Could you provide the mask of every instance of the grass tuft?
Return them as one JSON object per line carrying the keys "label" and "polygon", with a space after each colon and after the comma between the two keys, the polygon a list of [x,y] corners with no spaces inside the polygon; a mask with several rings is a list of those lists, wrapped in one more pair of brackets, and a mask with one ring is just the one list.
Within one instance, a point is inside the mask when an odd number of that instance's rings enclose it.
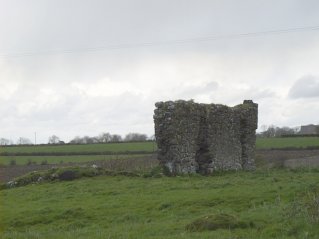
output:
{"label": "grass tuft", "polygon": [[199,232],[208,230],[208,231],[212,230],[223,229],[227,229],[244,228],[251,227],[254,225],[251,223],[246,223],[237,219],[235,216],[229,214],[223,213],[219,214],[216,214],[205,216],[201,218],[197,219],[186,226],[186,230],[192,232]]}

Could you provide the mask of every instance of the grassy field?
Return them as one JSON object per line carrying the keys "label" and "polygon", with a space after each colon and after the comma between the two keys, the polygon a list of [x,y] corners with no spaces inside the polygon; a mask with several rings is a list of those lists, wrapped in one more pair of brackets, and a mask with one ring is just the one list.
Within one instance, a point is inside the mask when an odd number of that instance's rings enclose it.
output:
{"label": "grassy field", "polygon": [[298,148],[315,147],[319,147],[319,137],[292,137],[290,138],[258,138],[256,142],[256,148],[259,149],[268,149],[272,148],[276,149],[285,148]]}
{"label": "grassy field", "polygon": [[[14,146],[8,147],[4,146],[0,147],[0,153],[11,153],[9,154],[25,153],[30,154],[35,153],[64,153],[66,154],[71,152],[76,153],[97,153],[108,152],[112,153],[131,152],[154,152],[157,148],[155,142],[132,142],[130,143],[116,143],[98,144],[76,145],[48,145],[26,146]],[[281,148],[292,147],[300,148],[303,147],[319,147],[319,137],[294,137],[290,138],[257,138],[256,145],[257,149]]]}
{"label": "grassy field", "polygon": [[137,154],[129,155],[124,155],[118,154],[120,155],[81,155],[59,156],[0,156],[0,165],[10,165],[15,164],[19,165],[36,164],[51,164],[70,163],[74,162],[78,163],[94,161],[101,160],[124,159],[130,159],[143,157],[148,156],[144,154],[142,155]]}
{"label": "grassy field", "polygon": [[[0,164],[7,165],[13,160],[20,165],[26,164],[31,161],[40,164],[43,162],[51,163],[70,162],[81,162],[98,160],[134,157],[139,157],[138,152],[147,153],[153,153],[157,148],[155,142],[138,142],[134,143],[118,143],[100,144],[78,145],[54,145],[28,146],[0,147],[0,154],[12,154],[9,156],[0,156]],[[292,138],[258,138],[256,144],[256,149],[265,149],[296,148],[319,147],[319,137],[296,137]],[[58,153],[63,154],[58,156],[40,156],[41,153],[48,154],[53,153]],[[30,154],[28,155],[20,156],[19,154]],[[82,155],[85,154],[91,154],[89,153],[98,155]],[[66,155],[71,153],[79,155]],[[137,156],[133,154],[137,152]],[[127,155],[120,155],[125,154]]]}
{"label": "grassy field", "polygon": [[318,238],[319,232],[319,171],[301,171],[273,170],[275,171],[237,172],[207,177],[201,176],[191,176],[152,178],[113,176],[103,176],[70,181],[32,185],[0,191],[1,204],[0,213],[0,228],[3,239],[64,238],[163,238],[246,238]]}
{"label": "grassy field", "polygon": [[75,145],[52,145],[20,146],[0,147],[0,153],[9,153],[13,154],[18,153],[64,153],[66,154],[71,152],[76,153],[95,153],[108,152],[112,153],[129,152],[138,152],[142,151],[147,152],[152,152],[156,150],[156,142],[135,142],[133,143],[117,143],[97,144]]}
{"label": "grassy field", "polygon": [[[318,238],[319,232],[319,171],[314,169],[293,171],[274,169],[254,172],[231,172],[207,177],[196,175],[189,176],[152,178],[119,176],[101,176],[70,181],[34,184],[0,191],[0,238],[8,239],[37,238],[141,238],[256,238]],[[0,156],[0,164],[7,164],[14,159],[17,164],[26,164],[30,161],[51,163],[70,162],[83,162],[93,160],[102,160],[138,157],[141,155],[120,155],[121,152],[153,152],[156,148],[153,142],[133,143],[84,145],[5,147],[1,147],[0,152],[20,153],[73,152],[113,152],[119,155],[12,156]],[[319,138],[270,138],[272,139],[257,139],[257,149],[319,146]]]}

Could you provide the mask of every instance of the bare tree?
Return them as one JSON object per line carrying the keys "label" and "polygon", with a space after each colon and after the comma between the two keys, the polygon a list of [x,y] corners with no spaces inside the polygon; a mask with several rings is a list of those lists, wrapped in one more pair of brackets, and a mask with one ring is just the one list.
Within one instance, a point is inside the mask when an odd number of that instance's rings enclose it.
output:
{"label": "bare tree", "polygon": [[[301,126],[297,126],[293,128],[294,132],[294,134],[299,134],[300,132]],[[319,126],[318,127],[319,129]]]}
{"label": "bare tree", "polygon": [[122,140],[122,139],[121,135],[115,134],[111,135],[110,143],[111,142],[121,142]]}
{"label": "bare tree", "polygon": [[0,138],[0,145],[10,145],[14,143],[10,140],[5,138]]}
{"label": "bare tree", "polygon": [[275,137],[276,130],[276,126],[272,125],[268,126],[267,130],[263,131],[262,133],[263,137]]}
{"label": "bare tree", "polygon": [[268,126],[264,124],[262,126],[261,124],[261,128],[260,126],[262,132],[265,132],[268,128]]}
{"label": "bare tree", "polygon": [[74,144],[89,144],[98,143],[99,141],[99,137],[95,137],[85,136],[84,137],[76,136],[76,137],[69,142],[69,143]]}
{"label": "bare tree", "polygon": [[105,143],[110,142],[112,137],[110,133],[106,132],[108,133],[101,133],[98,137],[98,142],[103,143]]}
{"label": "bare tree", "polygon": [[263,127],[264,131],[258,134],[259,137],[279,137],[287,135],[293,135],[298,133],[300,129],[301,128],[295,127],[296,128],[285,127],[287,126],[282,127],[278,127],[274,125],[272,125],[268,126],[268,127],[264,125]]}
{"label": "bare tree", "polygon": [[17,140],[17,144],[22,145],[32,145],[33,144],[31,140],[27,138],[21,137]]}
{"label": "bare tree", "polygon": [[[122,140],[122,139],[121,135],[115,134],[113,134],[113,135],[107,132],[108,133],[102,133],[98,136],[93,137],[87,136],[82,137],[78,136],[77,136],[68,143],[75,144],[87,144],[100,143],[117,142],[121,142]],[[145,139],[141,138],[137,141],[142,141]],[[140,135],[139,133],[138,135]],[[145,136],[146,138],[146,135]],[[133,140],[134,142],[134,139]]]}
{"label": "bare tree", "polygon": [[81,137],[77,136],[76,137],[69,142],[69,143],[74,144],[81,144],[83,141]]}
{"label": "bare tree", "polygon": [[90,144],[97,143],[97,139],[94,137],[84,136],[83,139],[83,143],[86,144]]}
{"label": "bare tree", "polygon": [[291,135],[295,133],[293,132],[295,132],[293,128],[285,127],[276,127],[276,131],[275,136],[278,137],[286,135]]}
{"label": "bare tree", "polygon": [[151,135],[148,139],[152,141],[155,141],[156,139],[155,135],[153,135],[155,134]]}
{"label": "bare tree", "polygon": [[126,135],[124,141],[145,141],[147,140],[147,136],[146,134],[134,133],[130,133]]}
{"label": "bare tree", "polygon": [[59,144],[60,142],[60,138],[58,136],[54,135],[53,135],[51,136],[50,136],[48,140],[48,144]]}

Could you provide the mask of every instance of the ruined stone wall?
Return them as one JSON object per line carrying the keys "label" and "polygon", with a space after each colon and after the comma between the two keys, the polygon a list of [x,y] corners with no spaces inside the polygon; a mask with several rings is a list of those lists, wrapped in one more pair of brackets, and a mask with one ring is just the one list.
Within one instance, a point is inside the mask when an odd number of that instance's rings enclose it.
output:
{"label": "ruined stone wall", "polygon": [[160,164],[166,168],[171,174],[188,173],[199,173],[206,174],[221,170],[254,169],[255,131],[257,127],[257,114],[258,108],[257,104],[247,100],[242,104],[232,107],[216,104],[199,104],[192,101],[180,101],[174,101],[160,102],[156,103],[156,108],[154,112],[155,134],[158,147],[158,157]]}

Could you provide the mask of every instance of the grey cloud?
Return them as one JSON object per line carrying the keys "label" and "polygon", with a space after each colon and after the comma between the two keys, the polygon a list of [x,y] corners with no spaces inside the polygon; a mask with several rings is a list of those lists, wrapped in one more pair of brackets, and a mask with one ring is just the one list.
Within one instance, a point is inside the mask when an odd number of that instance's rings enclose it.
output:
{"label": "grey cloud", "polygon": [[31,0],[27,1],[6,1],[0,5],[0,49],[2,53],[72,49],[84,47],[96,47],[111,44],[130,44],[135,42],[168,40],[190,38],[214,34],[224,34],[260,30],[260,26],[270,27],[274,26],[292,26],[300,24],[300,18],[304,21],[305,25],[309,25],[317,20],[318,2],[309,0],[303,2],[296,0],[283,0],[276,3],[276,8],[273,1],[265,1],[262,5],[254,0],[242,1],[229,0],[221,1],[201,0],[200,4],[195,0],[174,1],[170,0],[155,1],[143,0],[133,1],[129,0],[107,1],[98,0],[84,1],[45,0],[41,1]]}
{"label": "grey cloud", "polygon": [[[86,52],[76,52],[72,54],[37,55],[30,57],[0,58],[0,100],[0,124],[5,126],[0,129],[0,137],[31,137],[36,130],[45,143],[49,134],[56,134],[64,139],[69,139],[77,134],[84,135],[95,135],[103,131],[122,134],[132,131],[153,134],[153,122],[152,117],[155,100],[187,99],[194,98],[197,102],[237,104],[244,99],[265,102],[278,102],[277,95],[281,96],[280,88],[282,85],[291,86],[290,77],[304,71],[319,75],[317,64],[319,54],[318,41],[318,31],[311,31],[240,39],[203,42],[195,42],[190,44],[162,45],[149,47]],[[319,19],[318,15],[319,1],[313,0],[304,1],[298,0],[266,1],[262,3],[252,0],[242,1],[228,0],[222,1],[198,0],[164,0],[160,1],[138,0],[89,0],[56,0],[0,1],[0,55],[29,52],[60,51],[123,44],[148,43],[201,37],[317,25]],[[289,98],[318,96],[317,80],[309,81],[310,86],[301,95],[299,85],[292,88],[290,96],[282,105],[287,108],[303,107],[291,103]],[[311,106],[307,114],[305,109],[302,116],[308,120],[317,119]],[[269,110],[260,108],[261,115],[278,115],[271,106]],[[106,94],[98,82],[106,78],[111,80],[104,83]],[[298,110],[288,118],[300,117]],[[73,81],[84,88],[79,89],[72,86]],[[235,87],[242,81],[245,87]],[[311,102],[318,107],[318,102]]]}
{"label": "grey cloud", "polygon": [[291,98],[297,99],[298,98],[312,98],[319,97],[319,77],[315,76],[307,75],[309,76],[305,76],[297,80],[290,89],[288,96]]}

